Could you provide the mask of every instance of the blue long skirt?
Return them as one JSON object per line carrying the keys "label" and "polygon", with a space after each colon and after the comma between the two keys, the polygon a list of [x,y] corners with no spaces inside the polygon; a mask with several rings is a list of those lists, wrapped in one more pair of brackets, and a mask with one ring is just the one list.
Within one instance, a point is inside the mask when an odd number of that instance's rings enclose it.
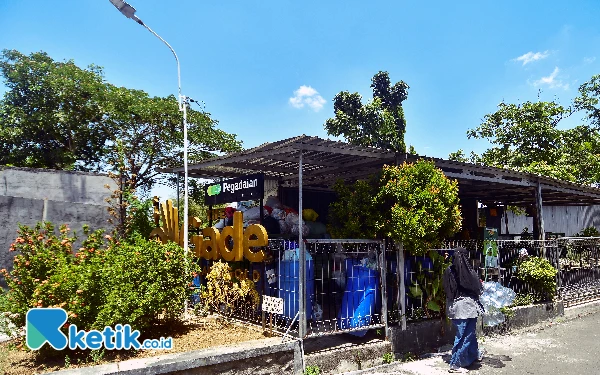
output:
{"label": "blue long skirt", "polygon": [[450,366],[466,367],[470,366],[478,357],[478,345],[476,337],[476,330],[477,318],[472,318],[468,319],[453,319],[452,321],[456,329],[456,334],[452,351],[452,356],[450,362]]}

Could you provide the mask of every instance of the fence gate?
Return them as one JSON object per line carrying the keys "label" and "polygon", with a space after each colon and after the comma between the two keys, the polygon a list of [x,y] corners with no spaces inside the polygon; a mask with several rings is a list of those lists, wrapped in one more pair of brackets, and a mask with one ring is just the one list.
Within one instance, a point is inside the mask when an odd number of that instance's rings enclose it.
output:
{"label": "fence gate", "polygon": [[351,333],[358,336],[364,336],[368,329],[381,329],[387,331],[387,313],[386,272],[383,241],[365,240],[306,240],[305,247],[307,254],[307,276],[306,299],[307,315],[307,337],[345,333]]}
{"label": "fence gate", "polygon": [[600,300],[600,267],[599,256],[600,238],[561,238],[557,240],[558,244],[559,258],[559,295],[563,300],[566,307],[577,305],[596,300]]}

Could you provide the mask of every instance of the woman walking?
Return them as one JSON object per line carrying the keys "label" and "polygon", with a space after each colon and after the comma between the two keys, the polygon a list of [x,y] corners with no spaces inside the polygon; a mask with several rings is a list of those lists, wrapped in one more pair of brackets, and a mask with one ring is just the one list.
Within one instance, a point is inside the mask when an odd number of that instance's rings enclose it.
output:
{"label": "woman walking", "polygon": [[447,316],[451,319],[456,329],[456,334],[453,346],[449,372],[456,373],[468,373],[466,367],[470,366],[474,361],[482,359],[484,352],[479,350],[476,335],[477,316],[484,312],[479,300],[479,296],[482,292],[482,284],[477,275],[470,264],[467,249],[459,248],[454,251],[453,264],[445,270],[443,278],[443,285],[446,295]]}

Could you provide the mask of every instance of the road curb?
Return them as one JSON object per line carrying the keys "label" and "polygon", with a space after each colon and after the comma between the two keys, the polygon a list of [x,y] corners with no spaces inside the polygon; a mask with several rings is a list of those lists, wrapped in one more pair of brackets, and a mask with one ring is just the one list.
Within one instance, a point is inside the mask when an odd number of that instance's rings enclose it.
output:
{"label": "road curb", "polygon": [[272,338],[263,340],[251,341],[229,346],[223,346],[206,349],[170,354],[160,355],[160,356],[129,360],[102,365],[64,370],[53,372],[53,374],[62,375],[88,374],[107,375],[117,374],[122,375],[139,375],[172,373],[181,371],[187,373],[187,371],[226,363],[230,365],[234,362],[239,361],[244,362],[252,358],[273,355],[279,356],[293,353],[293,362],[290,367],[290,373],[302,374],[302,366],[299,341],[295,340],[282,343],[280,338]]}

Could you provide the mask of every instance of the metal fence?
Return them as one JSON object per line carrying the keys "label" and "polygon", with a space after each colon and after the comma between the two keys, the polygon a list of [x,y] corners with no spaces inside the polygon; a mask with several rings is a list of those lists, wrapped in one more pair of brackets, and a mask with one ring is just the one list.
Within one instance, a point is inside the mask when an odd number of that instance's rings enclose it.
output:
{"label": "metal fence", "polygon": [[385,273],[382,241],[362,240],[307,240],[304,245],[314,264],[314,272],[309,266],[307,274],[307,336],[318,336],[347,332],[362,336],[366,333],[366,329],[385,328],[387,306],[385,283],[381,282],[385,277]]}
{"label": "metal fence", "polygon": [[[401,247],[389,242],[365,240],[307,240],[299,247],[297,241],[270,239],[267,248],[265,261],[260,263],[240,262],[229,263],[235,278],[253,278],[259,296],[269,296],[283,299],[284,309],[281,315],[263,313],[260,304],[257,309],[248,304],[240,304],[233,314],[235,318],[261,325],[281,334],[286,332],[297,337],[301,331],[300,324],[305,324],[306,337],[346,333],[362,335],[369,329],[387,328],[388,324],[399,324],[405,328],[408,322],[424,319],[440,318],[444,308],[442,274],[455,248],[462,247],[469,251],[473,266],[483,280],[497,281],[522,295],[533,292],[532,287],[516,277],[518,256],[524,252],[531,256],[545,257],[559,271],[556,279],[558,296],[569,306],[600,298],[600,238],[563,238],[550,240],[445,241],[439,249],[433,249],[435,256],[407,256]],[[300,248],[304,249],[306,258],[304,291],[306,308],[305,319],[300,315],[300,271],[299,262]],[[204,272],[198,284],[205,283],[204,276],[214,261],[200,260]]]}
{"label": "metal fence", "polygon": [[600,299],[600,262],[599,258],[600,242],[600,238],[561,238],[557,240],[558,247],[559,273],[558,287],[559,285],[559,296],[564,302],[566,307],[572,306]]}
{"label": "metal fence", "polygon": [[[557,270],[559,266],[560,245],[556,240],[539,241],[533,240],[496,240],[492,241],[474,240],[465,241],[446,241],[437,249],[431,249],[434,253],[427,256],[412,256],[406,255],[399,251],[397,246],[391,243],[386,246],[386,257],[388,274],[387,283],[390,298],[388,302],[389,310],[389,323],[406,325],[407,322],[425,319],[440,318],[445,308],[441,282],[444,269],[448,266],[455,248],[464,248],[468,250],[473,267],[483,281],[496,281],[520,294],[526,294],[534,292],[531,286],[516,278],[516,265],[520,253],[524,251],[530,256],[546,257]],[[560,272],[555,282],[560,283]],[[398,268],[397,264],[403,265]]]}
{"label": "metal fence", "polygon": [[[320,336],[348,332],[360,336],[364,335],[368,329],[386,327],[386,317],[385,285],[381,281],[385,274],[383,254],[383,242],[366,240],[306,240],[302,247],[306,253],[306,280],[304,285],[306,310],[306,336]],[[299,325],[303,323],[300,314],[300,267],[299,256],[300,248],[297,241],[270,239],[268,246],[264,249],[266,253],[265,261],[260,263],[240,262],[229,262],[234,279],[251,277],[262,302],[262,296],[276,297],[283,299],[283,314],[270,314],[262,312],[261,303],[256,309],[247,303],[239,304],[233,310],[232,317],[241,320],[261,325],[265,328],[283,334],[299,335]],[[198,288],[206,283],[205,276],[214,262],[202,259],[201,264],[203,271],[195,283]]]}

